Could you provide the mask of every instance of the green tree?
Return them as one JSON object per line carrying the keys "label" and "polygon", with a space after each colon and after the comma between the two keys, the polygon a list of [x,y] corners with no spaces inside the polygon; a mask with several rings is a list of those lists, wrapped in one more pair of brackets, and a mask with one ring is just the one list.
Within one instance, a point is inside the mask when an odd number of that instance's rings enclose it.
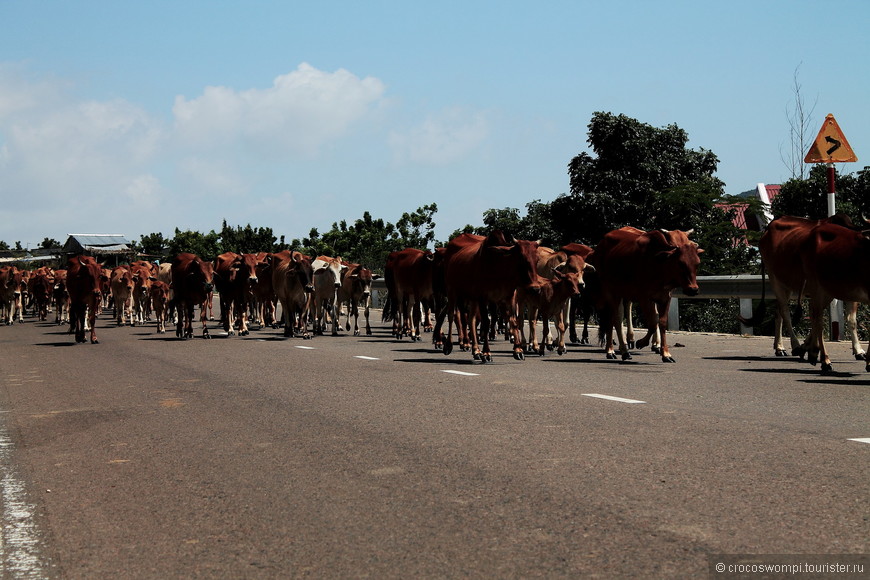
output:
{"label": "green tree", "polygon": [[0,240],[0,251],[10,251],[10,248],[7,242]]}
{"label": "green tree", "polygon": [[207,260],[213,260],[219,253],[219,235],[212,230],[207,234],[188,230],[183,232],[176,228],[174,238],[168,242],[169,255],[173,257],[182,252],[189,252],[195,254],[201,258]]}
{"label": "green tree", "polygon": [[[676,187],[690,183],[701,183],[722,196],[723,183],[714,176],[719,160],[712,152],[704,149],[694,150],[687,148],[688,134],[675,124],[659,129],[622,115],[596,112],[588,126],[588,142],[595,156],[583,152],[573,158],[569,164],[570,195],[563,197],[552,215],[559,218],[555,225],[564,241],[583,241],[594,244],[610,230],[627,225],[647,230],[660,227],[660,211],[664,206],[659,199],[662,194]],[[692,224],[680,224],[681,229],[688,229]]]}
{"label": "green tree", "polygon": [[162,233],[150,233],[149,235],[140,235],[140,252],[148,256],[163,258],[167,256],[169,252],[169,242],[164,237]]}
{"label": "green tree", "polygon": [[45,237],[39,246],[39,249],[52,249],[61,247],[61,243],[56,240],[52,238]]}
{"label": "green tree", "polygon": [[404,213],[395,226],[403,247],[411,247],[421,249],[428,249],[434,242],[434,236],[435,222],[433,217],[437,210],[437,205],[434,203],[420,207],[414,213]]}
{"label": "green tree", "polygon": [[274,235],[272,229],[260,227],[255,229],[248,223],[244,228],[239,226],[231,227],[223,220],[219,244],[221,252],[234,252],[239,254],[265,252],[275,252],[277,239]]}
{"label": "green tree", "polygon": [[[810,170],[806,179],[792,178],[782,184],[780,192],[774,199],[771,205],[775,217],[787,215],[818,219],[827,217],[828,177],[827,167],[823,164],[815,164]],[[870,167],[866,167],[856,174],[836,172],[835,180],[836,200],[836,209],[845,213],[854,220],[863,215],[870,217]]]}
{"label": "green tree", "polygon": [[500,230],[518,239],[540,240],[543,245],[550,246],[557,244],[559,236],[553,227],[551,204],[545,203],[540,200],[535,200],[526,204],[527,214],[521,217],[519,208],[488,209],[484,212],[482,218],[483,226],[476,227],[469,225],[452,233],[451,238],[463,233],[472,233],[485,236],[494,230]]}
{"label": "green tree", "polygon": [[294,239],[290,246],[311,256],[326,255],[340,257],[344,260],[361,264],[377,272],[382,272],[388,253],[410,247],[424,249],[434,242],[434,213],[438,210],[435,203],[418,208],[415,212],[404,213],[396,225],[374,217],[367,211],[351,225],[345,220],[333,224],[330,230],[322,234],[315,228],[311,229],[308,236],[300,240]]}

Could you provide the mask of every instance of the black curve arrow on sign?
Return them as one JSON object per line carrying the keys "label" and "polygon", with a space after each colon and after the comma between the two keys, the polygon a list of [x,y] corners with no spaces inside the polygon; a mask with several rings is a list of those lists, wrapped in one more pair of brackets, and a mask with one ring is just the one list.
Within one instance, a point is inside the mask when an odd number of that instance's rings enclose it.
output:
{"label": "black curve arrow on sign", "polygon": [[833,144],[826,152],[827,156],[831,156],[833,152],[834,152],[842,146],[840,141],[829,136],[825,137],[826,142]]}

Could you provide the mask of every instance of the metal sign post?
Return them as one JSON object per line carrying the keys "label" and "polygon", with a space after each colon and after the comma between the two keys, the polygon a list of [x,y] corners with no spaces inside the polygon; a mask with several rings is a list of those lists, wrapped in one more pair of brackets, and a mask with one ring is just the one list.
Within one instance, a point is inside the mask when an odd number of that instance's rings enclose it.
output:
{"label": "metal sign post", "polygon": [[[857,158],[832,114],[828,114],[817,136],[805,157],[805,163],[827,163],[828,190],[827,201],[828,217],[833,216],[836,212],[836,194],[835,183],[836,173],[834,163],[841,162],[856,162]],[[843,310],[841,302],[835,299],[831,302],[830,311],[831,326],[830,330],[832,342],[840,340],[840,329],[843,316]]]}

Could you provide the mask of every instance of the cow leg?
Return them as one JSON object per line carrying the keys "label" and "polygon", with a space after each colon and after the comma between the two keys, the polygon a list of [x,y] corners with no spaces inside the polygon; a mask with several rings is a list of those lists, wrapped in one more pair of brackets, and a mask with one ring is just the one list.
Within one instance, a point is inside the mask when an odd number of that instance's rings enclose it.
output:
{"label": "cow leg", "polygon": [[74,304],[70,306],[70,332],[75,333],[75,343],[83,343],[86,341],[85,337],[84,322],[86,306],[83,304]]}
{"label": "cow leg", "polygon": [[339,336],[339,319],[340,313],[338,301],[337,299],[334,299],[331,304],[332,320],[332,336]]}
{"label": "cow leg", "polygon": [[88,318],[88,322],[90,329],[90,340],[91,344],[98,344],[98,341],[95,328],[96,312],[101,299],[99,295],[95,295],[91,300],[91,303],[89,307]]}
{"label": "cow leg", "polygon": [[[623,322],[625,311],[625,301],[619,301],[616,306],[614,319],[612,321],[612,327],[616,330],[619,352],[623,361],[628,360],[632,358],[629,352],[623,328]],[[612,338],[611,336],[610,344],[608,345],[612,354],[613,355],[607,358],[617,359],[615,353],[613,353]]]}
{"label": "cow leg", "polygon": [[365,327],[366,335],[370,337],[373,333],[370,324],[370,314],[371,296],[364,296],[363,300],[364,302],[364,311]]}
{"label": "cow leg", "polygon": [[[507,327],[507,331],[511,336],[511,340],[513,343],[513,355],[516,360],[525,360],[523,344],[520,338],[519,327],[520,323],[518,317],[518,309],[516,297],[516,292],[514,292],[507,305],[502,305],[501,310],[502,317],[506,319]],[[496,308],[497,313],[500,309]]]}
{"label": "cow leg", "polygon": [[671,356],[667,343],[666,334],[668,323],[668,316],[671,297],[669,294],[667,297],[661,300],[655,305],[658,311],[658,326],[660,334],[660,344],[662,361],[672,363],[677,361]]}
{"label": "cow leg", "polygon": [[529,304],[526,310],[526,316],[528,323],[528,338],[521,332],[520,339],[521,342],[529,352],[537,352],[538,344],[536,334],[536,326],[538,311],[535,307]]}
{"label": "cow leg", "polygon": [[549,343],[550,339],[549,317],[547,315],[546,311],[543,311],[541,315],[542,321],[542,331],[541,342],[539,346],[538,352],[540,356],[544,356],[547,349],[549,347],[552,351],[552,347]]}
{"label": "cow leg", "polygon": [[[832,365],[824,344],[824,314],[830,304],[832,299],[827,296],[822,296],[820,292],[814,292],[811,300],[812,346],[810,354],[811,363],[814,358],[812,354],[816,346],[818,347],[818,358],[822,361],[821,369],[822,373],[832,372]],[[815,365],[815,361],[811,364]]]}
{"label": "cow leg", "polygon": [[[200,305],[200,318],[202,325],[202,335],[204,339],[210,339],[210,337],[207,326],[208,315],[207,314],[207,305],[205,301]],[[190,311],[190,316],[192,321],[193,315],[193,307],[191,304]],[[191,331],[190,335],[193,336],[192,327],[192,322],[191,324]]]}
{"label": "cow leg", "polygon": [[444,308],[444,315],[447,318],[448,330],[445,336],[441,331],[442,322],[441,320],[437,321],[436,329],[433,335],[433,339],[440,337],[442,342],[441,348],[443,353],[447,355],[451,354],[453,349],[452,340],[452,334],[454,322],[456,306],[455,301],[451,300],[448,300]]}
{"label": "cow leg", "polygon": [[624,316],[626,327],[626,341],[628,349],[632,349],[635,348],[634,332],[632,312],[632,302],[628,300],[624,300]]}
{"label": "cow leg", "polygon": [[857,312],[859,304],[858,302],[845,302],[844,306],[847,313],[847,320],[849,327],[853,355],[856,360],[866,360],[866,351],[861,347],[857,329]]}

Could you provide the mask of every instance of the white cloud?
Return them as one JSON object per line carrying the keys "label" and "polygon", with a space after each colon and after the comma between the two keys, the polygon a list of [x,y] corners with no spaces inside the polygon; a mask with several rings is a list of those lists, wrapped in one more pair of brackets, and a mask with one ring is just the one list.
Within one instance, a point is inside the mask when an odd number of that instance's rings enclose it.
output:
{"label": "white cloud", "polygon": [[487,137],[489,132],[488,123],[484,115],[478,112],[469,112],[459,108],[451,108],[429,117],[423,123],[404,132],[393,132],[390,137],[390,143],[398,160],[430,165],[445,165],[461,159],[478,147]]}
{"label": "white cloud", "polygon": [[195,146],[226,145],[241,141],[262,151],[292,152],[314,154],[321,146],[344,135],[353,123],[361,119],[382,99],[385,88],[380,80],[370,77],[362,79],[343,69],[331,73],[320,71],[303,62],[295,71],[277,77],[270,88],[239,91],[225,87],[206,87],[202,95],[190,100],[178,95],[173,108],[177,133],[185,142]]}

